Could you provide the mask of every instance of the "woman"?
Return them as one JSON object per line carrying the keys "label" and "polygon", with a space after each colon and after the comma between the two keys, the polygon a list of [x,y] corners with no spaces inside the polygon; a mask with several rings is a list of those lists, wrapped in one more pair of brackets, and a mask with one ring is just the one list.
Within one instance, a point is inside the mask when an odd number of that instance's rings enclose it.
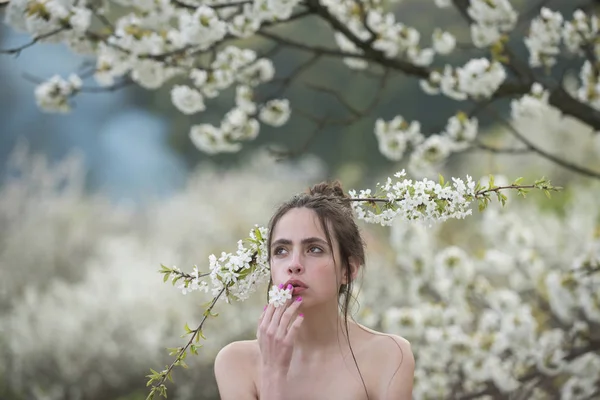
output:
{"label": "woman", "polygon": [[223,348],[215,359],[215,375],[222,400],[380,400],[407,400],[412,398],[414,359],[409,343],[401,337],[376,332],[347,319],[348,309],[353,283],[365,261],[364,243],[354,219],[350,204],[338,182],[332,184],[322,183],[311,188],[308,193],[295,196],[289,201],[281,205],[270,221],[268,245],[272,284],[292,289],[292,298],[283,306],[275,308],[271,303],[264,310],[259,321],[256,340],[234,342]]}

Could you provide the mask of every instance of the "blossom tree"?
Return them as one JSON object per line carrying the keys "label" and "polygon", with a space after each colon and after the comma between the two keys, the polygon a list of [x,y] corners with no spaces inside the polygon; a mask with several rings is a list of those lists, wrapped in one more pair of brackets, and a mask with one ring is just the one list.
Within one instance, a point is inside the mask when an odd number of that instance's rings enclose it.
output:
{"label": "blossom tree", "polygon": [[[583,176],[599,180],[600,172],[542,148],[516,126],[514,120],[551,111],[563,118],[576,119],[594,132],[600,131],[600,46],[594,1],[584,2],[564,17],[543,0],[518,11],[509,0],[434,0],[436,7],[457,9],[469,28],[469,43],[460,43],[452,32],[433,28],[430,43],[421,43],[422,33],[396,18],[393,1],[335,0],[158,0],[154,1],[10,0],[5,10],[8,24],[33,35],[30,44],[2,51],[13,55],[40,41],[64,42],[75,52],[94,58],[93,76],[97,86],[85,87],[81,76],[55,77],[39,84],[34,93],[40,108],[50,112],[68,112],[75,94],[85,91],[112,90],[134,83],[150,90],[168,86],[174,106],[187,116],[204,112],[212,100],[231,88],[236,99],[217,125],[205,123],[189,127],[190,140],[199,150],[210,154],[241,151],[244,142],[257,138],[262,125],[285,126],[294,111],[316,125],[305,146],[328,125],[351,124],[373,114],[391,76],[401,74],[415,78],[427,94],[445,96],[458,102],[460,110],[437,131],[423,132],[420,123],[399,115],[390,120],[377,119],[372,130],[383,157],[400,162],[409,150],[408,168],[413,175],[432,176],[451,154],[480,149],[494,153],[532,153]],[[422,367],[418,368],[416,392],[419,398],[486,397],[551,398],[559,387],[562,398],[590,399],[598,395],[599,347],[597,334],[599,257],[596,244],[576,250],[587,256],[568,260],[571,270],[563,265],[535,272],[536,260],[525,250],[523,258],[508,258],[508,265],[532,264],[520,283],[509,283],[508,289],[474,272],[471,259],[458,248],[433,248],[439,255],[426,265],[406,264],[414,269],[411,290],[432,300],[421,308],[418,301],[406,300],[406,308],[392,308],[381,318],[390,326],[424,326],[423,346]],[[365,190],[350,193],[358,218],[385,225],[407,220],[431,223],[468,215],[473,202],[486,209],[493,195],[504,205],[507,189],[524,195],[528,189],[555,190],[545,178],[525,185],[518,181],[496,184],[492,177],[484,184],[453,178],[452,183],[409,180],[402,171],[373,191]],[[264,246],[265,228],[254,227],[245,242],[240,241],[236,252],[209,257],[208,272],[195,266],[191,274],[164,265],[161,272],[184,292],[202,290],[214,296],[197,328],[185,328],[190,337],[188,343],[172,350],[177,359],[163,370],[149,374],[150,397],[166,394],[165,382],[189,352],[197,353],[203,325],[218,299],[244,300],[268,275]],[[285,93],[304,73],[325,58],[334,58],[366,77],[377,79],[380,90],[365,109],[358,109],[330,87],[312,87],[329,95],[347,111],[347,118],[334,119],[293,108]],[[289,26],[317,20],[328,27],[333,45],[306,43],[289,35]],[[491,144],[480,133],[479,119],[485,112],[497,120],[513,136],[515,145],[499,147]],[[278,76],[271,56],[283,47],[309,53],[311,57],[286,76]],[[432,357],[434,344],[448,341],[453,347],[444,357]],[[469,50],[469,61],[455,65],[444,62],[463,50]],[[273,43],[274,47],[265,51],[251,48],[251,37]],[[525,60],[518,58],[515,43],[523,44],[529,53]],[[432,273],[444,277],[432,285],[423,284]],[[501,112],[500,103],[510,101],[510,117]],[[435,383],[422,384],[430,374],[436,377]],[[577,70],[576,79],[569,73],[573,67]],[[593,234],[586,243],[596,243]]]}
{"label": "blossom tree", "polygon": [[[292,114],[292,105],[285,97],[286,90],[323,58],[338,59],[350,68],[379,81],[377,85],[383,91],[391,75],[401,74],[417,78],[426,94],[446,96],[459,102],[461,110],[436,132],[422,132],[420,123],[399,115],[388,121],[377,119],[374,129],[381,153],[390,160],[400,160],[409,148],[411,171],[427,174],[452,153],[475,149],[497,152],[532,152],[565,167],[596,178],[600,176],[597,172],[545,151],[512,126],[496,108],[504,100],[511,100],[511,116],[536,112],[545,107],[555,108],[562,114],[582,121],[595,131],[600,130],[598,52],[598,19],[593,13],[593,2],[583,3],[567,17],[546,7],[547,1],[530,3],[519,13],[508,0],[434,0],[436,7],[457,9],[470,29],[470,43],[458,43],[453,33],[437,28],[423,34],[397,18],[393,12],[396,1],[239,0],[162,0],[156,1],[12,0],[4,4],[7,24],[32,35],[31,43],[1,52],[15,54],[38,42],[64,42],[75,52],[95,59],[95,67],[82,75],[93,75],[96,86],[86,87],[75,73],[66,78],[55,76],[39,84],[34,92],[39,106],[48,112],[68,112],[75,94],[85,91],[111,90],[134,83],[150,90],[170,86],[173,105],[186,115],[202,113],[213,99],[229,89],[235,89],[235,100],[218,125],[202,124],[190,126],[190,141],[204,153],[239,152],[243,142],[257,138],[262,125],[284,126]],[[295,110],[315,124],[315,130],[307,139],[307,143],[326,126],[352,123],[374,112],[381,90],[366,109],[358,109],[330,88],[312,86],[314,90],[328,93],[347,110],[347,118],[330,119],[304,110]],[[488,113],[506,124],[520,144],[516,148],[494,148],[478,136],[478,115]],[[316,21],[328,27],[335,46],[306,43],[285,34],[292,26]],[[310,58],[286,76],[277,76],[271,57],[283,47],[311,54]],[[462,65],[444,64],[444,60],[467,50],[475,56]],[[525,44],[529,53],[528,60],[519,59],[515,54],[515,39]],[[257,39],[273,43],[274,47],[260,52],[250,47]],[[577,59],[578,79],[569,85],[567,81],[573,58]],[[261,89],[268,83],[277,89],[268,93]],[[428,44],[423,41],[424,34],[432,36]]]}

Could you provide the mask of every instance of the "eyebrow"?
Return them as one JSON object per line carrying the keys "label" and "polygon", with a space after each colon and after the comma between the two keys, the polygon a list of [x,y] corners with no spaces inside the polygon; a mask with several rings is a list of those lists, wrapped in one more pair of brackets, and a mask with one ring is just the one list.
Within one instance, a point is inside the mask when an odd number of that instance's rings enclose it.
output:
{"label": "eyebrow", "polygon": [[[310,238],[305,238],[301,240],[301,244],[306,245],[304,244],[315,243],[320,243],[324,245],[328,246],[328,243],[324,240],[318,237],[308,237]],[[282,238],[275,241],[271,244],[271,248],[272,247],[276,245],[291,245],[292,241],[291,240]]]}

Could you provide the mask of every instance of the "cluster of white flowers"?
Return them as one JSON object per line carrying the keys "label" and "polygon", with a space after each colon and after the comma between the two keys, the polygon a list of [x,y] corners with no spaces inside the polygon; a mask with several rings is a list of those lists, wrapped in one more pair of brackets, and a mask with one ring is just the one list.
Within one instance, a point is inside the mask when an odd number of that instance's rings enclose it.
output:
{"label": "cluster of white flowers", "polygon": [[463,67],[459,67],[455,69],[448,65],[446,65],[442,73],[435,71],[432,72],[427,80],[420,80],[421,87],[427,94],[437,94],[441,92],[447,96],[456,100],[464,100],[470,97],[475,99],[490,98],[505,80],[507,75],[505,70],[501,63],[495,61],[493,62],[485,58],[469,60]]}
{"label": "cluster of white flowers", "polygon": [[436,52],[440,54],[449,54],[455,49],[456,45],[456,40],[454,36],[449,32],[445,32],[438,28],[436,28],[432,35],[433,47]]}
{"label": "cluster of white flowers", "polygon": [[517,14],[508,0],[471,0],[467,11],[469,16],[473,19],[474,23],[471,26],[471,37],[475,46],[480,47],[487,47],[499,40],[502,34],[509,32],[515,27],[518,15]]}
{"label": "cluster of white flowers", "polygon": [[[597,109],[600,109],[600,72],[598,72],[598,68],[593,66],[593,64],[589,61],[586,60],[580,72],[580,77],[582,85],[577,92],[577,96],[580,100],[588,103]],[[597,54],[600,54],[599,50]]]}
{"label": "cluster of white flowers", "polygon": [[532,67],[537,67],[544,66],[548,67],[554,65],[556,61],[556,57],[560,51],[559,47],[561,42],[563,18],[559,12],[554,12],[544,6],[541,11],[540,16],[532,20],[528,36],[524,40],[530,55],[529,62]]}
{"label": "cluster of white flowers", "polygon": [[387,122],[382,119],[377,120],[375,126],[375,133],[378,143],[380,152],[387,158],[393,161],[400,161],[408,148],[412,149],[410,160],[408,167],[413,174],[423,176],[435,175],[435,169],[439,167],[452,152],[462,151],[470,147],[477,135],[478,129],[478,120],[474,118],[469,118],[465,113],[459,112],[448,120],[445,130],[439,134],[434,134],[425,138],[420,131],[420,124],[414,121],[409,124],[401,116],[397,116],[393,119]]}
{"label": "cluster of white flowers", "polygon": [[48,80],[38,86],[35,91],[36,102],[41,109],[50,112],[57,112],[66,113],[71,110],[69,99],[77,93],[82,88],[82,82],[78,75],[71,74],[67,80],[57,75],[53,76]]}
{"label": "cluster of white flowers", "polygon": [[[561,392],[565,399],[593,399],[600,388],[600,367],[599,338],[596,331],[600,319],[600,303],[597,289],[600,284],[600,239],[598,235],[598,210],[591,211],[584,206],[594,204],[598,188],[591,190],[576,189],[579,198],[566,206],[566,216],[549,215],[541,216],[534,207],[513,205],[510,210],[490,207],[476,226],[465,222],[460,230],[464,246],[447,245],[447,231],[436,227],[430,229],[418,224],[397,223],[392,225],[391,243],[397,256],[394,267],[380,266],[381,272],[367,279],[365,287],[385,276],[388,287],[390,274],[396,274],[399,282],[384,292],[376,287],[361,299],[361,307],[368,307],[377,327],[405,336],[411,343],[417,358],[413,395],[415,399],[455,398],[492,389],[506,396],[527,394],[528,380],[549,379],[553,383],[546,388],[552,394]],[[528,398],[551,398],[544,391]],[[439,342],[446,344],[441,352]]]}
{"label": "cluster of white flowers", "polygon": [[[329,12],[345,25],[352,34],[362,42],[366,42],[372,39],[371,48],[381,51],[387,58],[403,57],[415,65],[425,66],[431,64],[436,51],[432,48],[423,48],[419,45],[421,34],[415,29],[397,21],[393,13],[384,11],[378,2],[369,3],[364,1],[362,5],[366,12],[365,23],[360,13],[355,12],[356,3],[349,1],[324,0],[323,4],[327,7]],[[357,44],[341,32],[336,32],[334,36],[338,45],[342,51],[362,55],[363,51]],[[436,41],[441,54],[446,54],[452,51],[454,47],[454,39],[449,33],[445,35],[440,34]],[[355,58],[349,57],[344,60],[349,67],[360,69],[367,67],[367,63],[359,57]]]}
{"label": "cluster of white flowers", "polygon": [[511,102],[511,116],[513,119],[526,118],[539,117],[545,114],[551,106],[548,103],[549,93],[542,85],[536,82],[532,85],[530,93],[518,99]]}
{"label": "cluster of white flowers", "polygon": [[206,292],[210,289],[213,296],[217,296],[224,291],[225,295],[220,297],[228,303],[232,297],[241,301],[248,299],[251,294],[256,291],[257,287],[269,281],[270,275],[270,270],[267,259],[266,238],[268,233],[266,228],[257,226],[250,231],[249,238],[245,242],[249,245],[245,246],[243,240],[238,241],[238,248],[235,254],[222,252],[219,258],[212,253],[209,257],[209,265],[210,273],[205,275],[210,276],[211,286],[204,279],[204,274],[200,274],[198,269],[195,265],[191,276],[185,277],[177,267],[170,268],[169,276],[176,282],[182,280],[177,286],[184,294],[198,290]]}
{"label": "cluster of white flowers", "polygon": [[583,47],[588,44],[594,44],[594,51],[596,54],[600,53],[599,45],[595,43],[599,30],[599,18],[595,15],[588,16],[581,10],[575,10],[572,21],[566,21],[562,32],[564,43],[568,50],[579,55],[583,55]]}
{"label": "cluster of white flowers", "polygon": [[475,182],[467,175],[467,183],[454,177],[452,186],[439,184],[427,179],[420,181],[413,181],[405,178],[407,172],[403,170],[394,175],[396,182],[389,177],[384,185],[378,184],[376,194],[372,193],[370,189],[357,191],[353,190],[349,191],[349,196],[356,199],[382,199],[388,201],[380,205],[375,202],[362,202],[353,201],[352,206],[358,218],[367,222],[390,226],[395,219],[399,219],[411,221],[421,221],[429,223],[444,221],[450,218],[463,218],[472,213],[470,206],[475,199]]}
{"label": "cluster of white flowers", "polygon": [[273,304],[276,308],[284,305],[288,300],[292,298],[292,293],[290,289],[282,287],[284,286],[282,285],[279,286],[273,285],[269,292],[269,304]]}
{"label": "cluster of white flowers", "polygon": [[380,152],[386,157],[391,160],[397,161],[402,158],[408,146],[416,147],[423,142],[424,138],[420,130],[420,123],[415,121],[409,123],[400,116],[396,116],[393,120],[387,122],[380,118],[376,121],[375,128],[375,134],[377,138]]}

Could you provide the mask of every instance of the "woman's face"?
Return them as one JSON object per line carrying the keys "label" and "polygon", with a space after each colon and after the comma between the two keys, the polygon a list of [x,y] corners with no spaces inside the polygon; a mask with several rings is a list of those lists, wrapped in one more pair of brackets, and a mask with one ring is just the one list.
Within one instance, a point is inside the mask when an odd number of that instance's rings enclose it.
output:
{"label": "woman's face", "polygon": [[307,208],[294,208],[283,215],[274,227],[271,246],[271,274],[274,285],[286,284],[289,280],[296,280],[304,284],[306,289],[294,289],[294,297],[302,296],[304,305],[313,305],[329,301],[337,301],[337,297],[339,286],[342,282],[340,269],[336,267],[334,260],[340,260],[338,245],[334,237],[330,234],[334,249],[329,248],[326,237],[316,213],[312,210]]}

